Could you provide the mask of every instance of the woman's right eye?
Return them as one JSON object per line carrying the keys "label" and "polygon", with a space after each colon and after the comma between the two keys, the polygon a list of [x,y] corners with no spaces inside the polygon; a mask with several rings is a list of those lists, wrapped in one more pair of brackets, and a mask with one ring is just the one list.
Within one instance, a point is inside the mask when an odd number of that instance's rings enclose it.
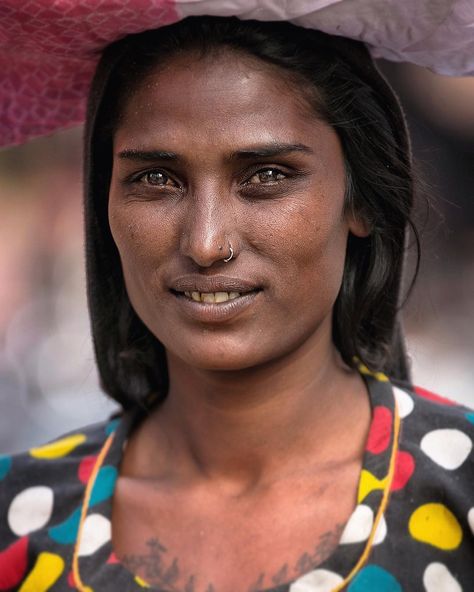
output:
{"label": "woman's right eye", "polygon": [[155,187],[178,187],[178,184],[169,175],[162,171],[157,170],[153,171],[148,171],[135,176],[132,180],[135,183],[139,183],[143,185]]}

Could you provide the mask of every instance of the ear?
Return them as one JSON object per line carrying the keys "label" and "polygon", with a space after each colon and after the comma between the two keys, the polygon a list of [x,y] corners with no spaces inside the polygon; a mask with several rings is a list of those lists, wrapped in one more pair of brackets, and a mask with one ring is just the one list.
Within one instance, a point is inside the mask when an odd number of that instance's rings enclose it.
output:
{"label": "ear", "polygon": [[360,238],[364,238],[368,236],[371,232],[371,228],[369,222],[363,219],[361,215],[354,212],[347,212],[347,218],[348,228],[351,233],[355,236]]}

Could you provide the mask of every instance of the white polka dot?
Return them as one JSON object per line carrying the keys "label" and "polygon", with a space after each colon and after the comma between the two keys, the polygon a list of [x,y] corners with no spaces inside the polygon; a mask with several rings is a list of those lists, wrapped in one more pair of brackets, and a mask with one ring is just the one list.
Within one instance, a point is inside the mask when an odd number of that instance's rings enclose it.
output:
{"label": "white polka dot", "polygon": [[342,582],[343,582],[343,578],[339,575],[333,572],[323,569],[317,569],[303,576],[295,581],[289,588],[289,592],[329,592]]}
{"label": "white polka dot", "polygon": [[111,523],[107,518],[99,514],[92,514],[86,518],[83,527],[79,549],[79,556],[87,556],[96,552],[97,550],[111,539]]}
{"label": "white polka dot", "polygon": [[455,429],[439,429],[430,432],[424,436],[421,442],[421,449],[429,458],[442,467],[448,470],[454,470],[461,466],[472,450],[472,441],[466,434],[459,430]]}
{"label": "white polka dot", "polygon": [[382,543],[384,541],[387,534],[387,525],[384,516],[382,515],[376,529],[373,541],[373,545],[377,545]]}
{"label": "white polka dot", "polygon": [[473,534],[474,534],[474,507],[469,510],[467,518],[468,522],[468,523]]}
{"label": "white polka dot", "polygon": [[340,542],[342,544],[348,544],[360,542],[368,539],[373,526],[374,515],[372,509],[366,505],[360,504],[355,509],[345,527]]}
{"label": "white polka dot", "polygon": [[23,536],[40,529],[48,523],[52,515],[54,499],[54,493],[49,487],[43,486],[35,486],[24,490],[15,496],[9,507],[8,514],[8,524],[13,533],[18,536]]}
{"label": "white polka dot", "polygon": [[449,571],[447,567],[441,563],[436,562],[429,564],[425,571],[423,577],[423,582],[426,592],[462,592],[461,586]]}
{"label": "white polka dot", "polygon": [[414,407],[414,402],[412,398],[404,391],[396,386],[392,386],[394,396],[396,401],[399,414],[400,417],[403,418],[407,417],[412,411]]}

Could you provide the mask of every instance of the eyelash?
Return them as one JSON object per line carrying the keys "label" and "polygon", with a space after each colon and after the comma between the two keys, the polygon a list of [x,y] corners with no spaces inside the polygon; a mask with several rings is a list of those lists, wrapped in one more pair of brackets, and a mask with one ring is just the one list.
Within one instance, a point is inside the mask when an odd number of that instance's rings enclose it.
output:
{"label": "eyelash", "polygon": [[[285,179],[276,179],[270,182],[272,185],[288,178],[289,174],[276,167],[269,166],[267,167],[261,168],[252,173],[248,180],[243,185],[251,185],[250,180],[257,175],[271,171],[275,172],[278,175],[283,175]],[[263,183],[255,183],[258,184],[266,184],[262,182]]]}
{"label": "eyelash", "polygon": [[132,184],[136,184],[141,183],[145,184],[151,187],[166,187],[166,184],[162,185],[154,185],[150,183],[145,183],[144,180],[148,175],[156,174],[160,174],[164,176],[168,180],[172,181],[178,185],[174,180],[171,175],[162,170],[158,169],[151,169],[153,170],[148,170],[132,176],[129,180]]}

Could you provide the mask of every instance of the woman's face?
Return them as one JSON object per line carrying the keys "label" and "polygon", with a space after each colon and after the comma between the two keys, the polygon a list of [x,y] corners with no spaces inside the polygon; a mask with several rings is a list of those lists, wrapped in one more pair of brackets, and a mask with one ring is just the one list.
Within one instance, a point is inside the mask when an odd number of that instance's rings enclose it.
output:
{"label": "woman's face", "polygon": [[[345,172],[340,140],[330,126],[318,119],[304,98],[303,89],[283,70],[229,49],[201,58],[190,54],[172,59],[151,74],[129,98],[115,136],[113,166],[109,200],[109,224],[121,258],[128,295],[138,316],[169,352],[193,366],[208,369],[242,369],[260,365],[301,349],[302,344],[315,348],[330,347],[332,309],[341,284],[348,232],[364,235],[364,225],[344,214]],[[232,246],[233,258],[225,263]]]}

